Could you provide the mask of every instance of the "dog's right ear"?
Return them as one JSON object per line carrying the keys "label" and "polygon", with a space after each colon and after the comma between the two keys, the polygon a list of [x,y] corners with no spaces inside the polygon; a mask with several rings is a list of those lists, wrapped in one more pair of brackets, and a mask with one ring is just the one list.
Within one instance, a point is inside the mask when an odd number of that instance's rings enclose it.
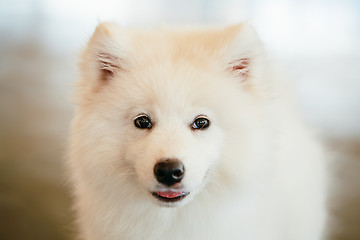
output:
{"label": "dog's right ear", "polygon": [[238,77],[242,82],[250,84],[254,84],[253,80],[256,80],[257,76],[262,74],[264,58],[264,52],[263,45],[260,40],[256,32],[253,27],[246,23],[231,26],[226,30],[232,34],[233,34],[233,38],[226,55],[227,58],[228,68],[232,73],[233,75]]}
{"label": "dog's right ear", "polygon": [[80,63],[80,67],[82,76],[82,85],[92,86],[93,91],[98,89],[102,85],[108,83],[111,79],[122,71],[126,71],[128,62],[127,61],[126,46],[128,42],[125,31],[119,26],[113,23],[103,23],[98,25],[85,50],[83,53]]}

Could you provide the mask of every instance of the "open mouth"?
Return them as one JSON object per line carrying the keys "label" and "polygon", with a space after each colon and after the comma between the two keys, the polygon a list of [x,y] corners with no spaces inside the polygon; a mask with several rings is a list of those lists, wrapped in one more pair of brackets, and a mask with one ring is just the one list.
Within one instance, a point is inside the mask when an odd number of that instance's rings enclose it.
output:
{"label": "open mouth", "polygon": [[176,191],[157,191],[159,192],[154,192],[151,194],[159,200],[166,202],[176,202],[181,200],[186,197],[189,193],[190,192]]}

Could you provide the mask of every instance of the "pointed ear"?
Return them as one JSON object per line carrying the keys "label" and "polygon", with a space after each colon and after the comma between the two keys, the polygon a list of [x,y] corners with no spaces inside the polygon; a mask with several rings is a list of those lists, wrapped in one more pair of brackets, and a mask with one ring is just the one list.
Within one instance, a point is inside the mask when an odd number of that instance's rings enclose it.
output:
{"label": "pointed ear", "polygon": [[248,81],[249,78],[255,77],[262,72],[263,67],[264,55],[264,51],[263,46],[256,33],[252,26],[245,24],[240,24],[238,25],[232,26],[228,29],[233,32],[233,39],[231,42],[230,46],[227,50],[226,58],[228,66],[228,70],[234,75],[239,78],[243,82]]}
{"label": "pointed ear", "polygon": [[80,66],[82,77],[84,84],[89,84],[94,86],[99,86],[108,82],[117,74],[121,74],[121,71],[126,71],[127,65],[127,52],[126,54],[127,44],[126,33],[118,25],[111,23],[101,23],[96,29],[88,44],[83,54],[80,62]]}

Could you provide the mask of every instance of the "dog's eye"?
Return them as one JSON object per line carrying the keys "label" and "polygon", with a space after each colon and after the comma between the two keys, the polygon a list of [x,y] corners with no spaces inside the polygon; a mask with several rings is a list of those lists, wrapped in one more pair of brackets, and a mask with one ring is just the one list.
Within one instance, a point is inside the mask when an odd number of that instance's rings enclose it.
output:
{"label": "dog's eye", "polygon": [[203,130],[207,129],[210,125],[210,123],[209,119],[206,118],[202,116],[197,118],[196,118],[192,124],[191,127],[194,130]]}
{"label": "dog's eye", "polygon": [[151,121],[149,117],[144,115],[140,115],[142,116],[138,116],[134,121],[134,125],[138,128],[143,129],[149,129],[153,126],[152,125]]}

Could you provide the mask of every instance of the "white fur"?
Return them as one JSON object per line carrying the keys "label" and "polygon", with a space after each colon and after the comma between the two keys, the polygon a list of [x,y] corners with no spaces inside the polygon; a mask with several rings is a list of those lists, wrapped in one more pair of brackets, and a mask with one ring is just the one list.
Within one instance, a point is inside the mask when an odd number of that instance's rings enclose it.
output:
{"label": "white fur", "polygon": [[[181,240],[239,239],[244,240],[318,240],[323,238],[326,217],[325,208],[325,171],[322,151],[312,136],[300,122],[283,87],[267,62],[260,43],[251,27],[242,25],[221,29],[139,31],[123,29],[113,24],[102,24],[98,28],[84,53],[81,64],[82,74],[76,97],[78,108],[73,124],[70,153],[68,164],[74,189],[75,203],[81,238],[85,240]],[[185,165],[184,188],[191,193],[177,204],[162,204],[150,194],[158,185],[153,173],[154,164],[164,158],[178,158]],[[249,58],[249,76],[239,76],[229,69],[229,64],[239,58]],[[141,130],[134,127],[133,120],[139,113],[147,113],[152,119],[154,126],[151,130]],[[189,127],[196,116],[204,113],[212,122],[208,130],[194,131]],[[99,79],[104,68],[114,73],[109,79]]]}

